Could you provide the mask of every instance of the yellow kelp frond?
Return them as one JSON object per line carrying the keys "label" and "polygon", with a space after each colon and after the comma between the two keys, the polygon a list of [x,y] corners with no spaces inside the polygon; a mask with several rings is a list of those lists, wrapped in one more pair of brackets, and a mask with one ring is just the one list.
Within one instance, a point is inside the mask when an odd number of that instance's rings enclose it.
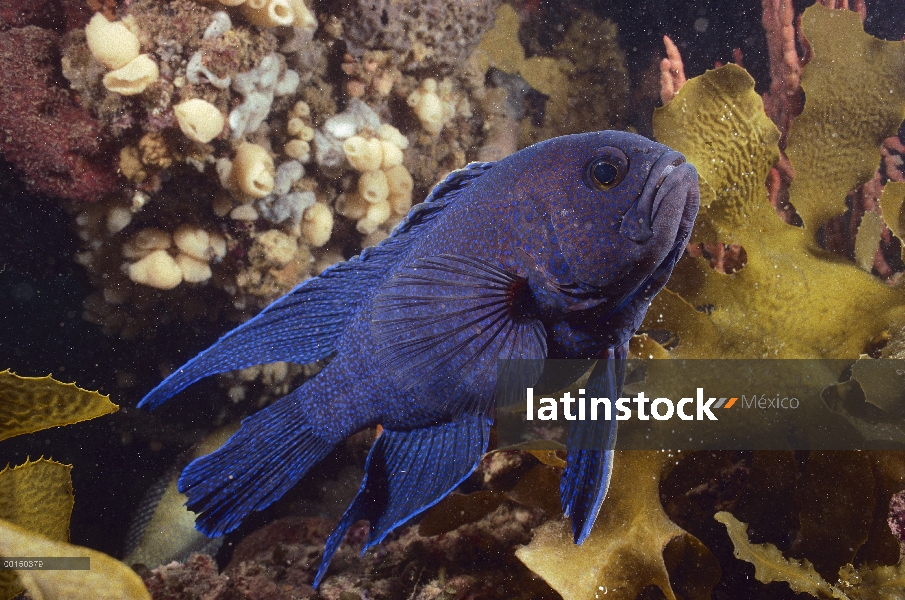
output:
{"label": "yellow kelp frond", "polygon": [[[7,521],[56,541],[68,542],[70,519],[74,501],[70,474],[71,466],[42,458],[37,461],[28,461],[14,468],[7,468],[0,472],[0,519]],[[0,598],[13,598],[24,590],[14,571],[0,571]],[[5,554],[0,550],[1,556],[13,556],[16,554]]]}
{"label": "yellow kelp frond", "polygon": [[[890,181],[884,187],[879,202],[884,221],[893,234],[897,236],[900,240],[905,239],[905,221],[902,209],[905,198],[905,182],[900,182]],[[903,256],[905,256],[905,246],[903,246]]]}
{"label": "yellow kelp frond", "polygon": [[4,520],[0,520],[0,556],[63,558],[86,557],[90,560],[90,570],[19,570],[15,571],[31,597],[37,600],[150,600],[150,595],[138,575],[122,563],[102,553],[86,548],[52,540]]}
{"label": "yellow kelp frond", "polygon": [[[705,348],[715,348],[719,346],[719,332],[708,315],[696,309],[678,294],[669,289],[664,289],[653,300],[644,323],[644,329],[668,329],[678,340],[678,345],[671,355],[676,358],[694,358],[700,356]],[[657,343],[652,341],[648,345]]]}
{"label": "yellow kelp frond", "polygon": [[569,519],[550,520],[538,529],[531,543],[516,552],[517,558],[541,577],[566,600],[592,600],[596,598],[612,598],[616,600],[633,600],[645,587],[653,585],[659,588],[667,598],[676,599],[664,558],[664,550],[673,539],[686,537],[694,541],[686,546],[684,551],[694,553],[699,566],[697,576],[707,596],[719,578],[719,568],[709,551],[667,517],[659,500],[659,486],[664,465],[671,459],[666,452],[616,451],[613,475],[605,504],[588,539],[580,546],[574,545]]}
{"label": "yellow kelp frond", "polygon": [[[64,543],[69,542],[69,526],[74,501],[70,474],[71,466],[42,458],[0,471],[0,519],[11,527],[20,527],[50,541]],[[20,377],[7,370],[0,373],[0,440],[53,427],[76,423],[117,411],[118,407],[101,394],[81,389],[73,384],[63,384],[49,377]],[[66,595],[41,595],[12,571],[0,571],[0,599],[12,598],[23,591],[23,584],[35,598],[62,598]],[[41,555],[6,550],[0,547],[0,556],[36,556]],[[13,542],[0,531],[0,545]]]}
{"label": "yellow kelp frond", "polygon": [[787,582],[793,591],[800,593],[807,593],[819,598],[847,598],[842,592],[829,584],[815,571],[813,565],[807,560],[786,559],[773,544],[750,544],[747,537],[747,524],[740,522],[728,512],[719,512],[714,515],[715,519],[726,526],[729,535],[735,547],[735,557],[755,565],[755,576],[761,583],[780,582]]}
{"label": "yellow kelp frond", "polygon": [[803,112],[792,124],[786,151],[796,174],[791,187],[792,202],[807,227],[814,230],[829,218],[844,211],[846,193],[872,177],[880,160],[880,146],[883,139],[895,134],[905,117],[905,42],[883,41],[866,34],[858,14],[847,10],[831,10],[817,3],[802,14],[801,28],[813,51],[813,57],[803,70],[801,84],[807,98]]}
{"label": "yellow kelp frond", "polygon": [[109,398],[96,392],[84,390],[71,383],[67,384],[61,383],[48,376],[42,377],[21,377],[7,370],[0,372],[0,440],[53,427],[77,423],[117,411],[119,407],[111,402]]}
{"label": "yellow kelp frond", "polygon": [[[728,65],[687,81],[674,100],[656,113],[654,123],[657,138],[685,154],[701,175],[703,192],[715,194],[710,204],[702,207],[695,228],[694,241],[741,244],[747,254],[747,265],[730,275],[717,272],[704,260],[685,257],[678,264],[668,286],[712,323],[719,334],[716,344],[709,327],[682,337],[676,350],[686,357],[802,358],[807,357],[856,357],[881,330],[904,300],[901,293],[889,288],[858,267],[819,249],[814,228],[797,228],[782,221],[770,205],[764,180],[778,156],[778,132],[767,118],[749,76],[738,66]],[[642,329],[687,330],[688,318],[669,318],[672,311],[650,310]],[[880,141],[886,135],[884,125],[875,122],[873,136]],[[825,172],[840,168],[828,155],[822,165]],[[795,207],[800,203],[793,187],[791,201]]]}
{"label": "yellow kelp frond", "polygon": [[4,519],[55,540],[69,541],[69,522],[74,500],[70,473],[72,466],[41,458],[36,461],[27,461],[23,464],[12,468],[8,467],[0,472],[0,519]]}
{"label": "yellow kelp frond", "polygon": [[786,582],[794,592],[805,593],[818,598],[857,599],[899,599],[905,586],[905,561],[893,566],[869,566],[856,569],[851,564],[841,567],[836,584],[832,585],[817,573],[812,564],[806,559],[799,560],[787,558],[772,544],[750,544],[747,535],[747,524],[740,522],[728,512],[717,512],[713,518],[724,524],[735,548],[735,556],[754,565],[757,580],[764,583],[777,582]]}
{"label": "yellow kelp frond", "polygon": [[779,132],[764,112],[762,100],[754,91],[754,80],[743,68],[730,64],[688,81],[669,104],[655,111],[653,122],[657,140],[684,153],[686,157],[697,169],[700,177],[704,182],[701,186],[701,207],[707,207],[718,197],[725,205],[726,217],[733,217],[731,223],[749,218],[752,210],[758,215],[769,210],[764,182],[768,173],[779,157]]}

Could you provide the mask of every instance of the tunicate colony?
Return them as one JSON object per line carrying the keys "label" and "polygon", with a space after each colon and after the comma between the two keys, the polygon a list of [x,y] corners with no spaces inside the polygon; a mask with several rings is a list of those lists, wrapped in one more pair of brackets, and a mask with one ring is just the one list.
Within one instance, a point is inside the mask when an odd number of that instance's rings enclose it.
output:
{"label": "tunicate colony", "polygon": [[[262,303],[249,305],[242,288],[265,299],[283,292],[302,279],[343,257],[337,249],[325,248],[317,257],[310,251],[328,246],[338,217],[352,220],[367,246],[379,242],[411,207],[414,181],[402,161],[410,140],[361,99],[352,98],[344,111],[332,115],[314,112],[299,90],[312,76],[289,67],[291,53],[273,51],[259,56],[250,70],[228,72],[211,60],[204,47],[237,35],[265,38],[267,28],[280,28],[282,38],[310,53],[324,52],[312,39],[318,22],[301,0],[223,1],[224,10],[204,11],[210,17],[201,34],[201,47],[193,50],[159,38],[150,44],[142,26],[156,8],[146,3],[114,22],[97,12],[84,31],[84,41],[97,68],[75,64],[78,37],[63,62],[74,88],[96,88],[98,81],[79,81],[79,77],[100,76],[100,103],[112,104],[117,96],[158,95],[155,89],[171,81],[167,106],[143,109],[167,120],[167,127],[145,125],[143,136],[120,149],[120,172],[131,182],[119,197],[86,208],[76,221],[89,247],[76,258],[91,270],[104,272],[103,302],[88,302],[88,316],[125,335],[130,328],[109,313],[144,294],[141,287],[170,291],[182,285],[204,285],[213,279],[235,297],[234,306],[242,310]],[[182,162],[202,174],[212,172],[221,191],[204,190],[211,201],[209,212],[186,220],[145,218],[156,204],[165,179],[185,173]],[[213,276],[230,251],[245,255],[241,263],[258,262],[254,267],[280,271],[267,286],[263,276],[241,268],[234,285]],[[357,174],[336,192],[322,189],[309,171],[326,170],[333,176],[347,171]],[[176,72],[159,58],[165,49],[185,56]],[[118,240],[119,274],[110,273],[111,242]],[[434,136],[443,128],[434,121],[425,121],[425,132]],[[140,287],[131,290],[122,276]],[[241,23],[246,20],[264,33]]]}
{"label": "tunicate colony", "polygon": [[[410,0],[420,12],[407,12],[387,26],[364,3],[350,12],[314,14],[301,0],[171,0],[134,0],[113,15],[97,13],[85,29],[72,32],[62,50],[62,69],[81,105],[93,113],[108,136],[123,182],[121,190],[80,207],[75,222],[84,245],[75,260],[86,267],[98,291],[85,302],[85,318],[102,325],[109,334],[130,337],[149,334],[162,322],[223,318],[242,321],[308,277],[383,240],[438,180],[471,161],[500,158],[518,149],[520,121],[528,122],[521,96],[529,87],[501,85],[498,71],[487,73],[486,49],[476,49],[483,33],[491,27],[499,0],[486,0],[465,13],[455,6],[435,6],[428,0]],[[463,47],[461,30],[474,31]],[[368,43],[367,27],[379,28]]]}

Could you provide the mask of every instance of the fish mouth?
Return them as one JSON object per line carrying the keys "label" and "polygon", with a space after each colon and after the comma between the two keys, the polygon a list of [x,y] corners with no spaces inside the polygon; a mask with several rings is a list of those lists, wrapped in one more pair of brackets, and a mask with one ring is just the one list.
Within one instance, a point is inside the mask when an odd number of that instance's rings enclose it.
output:
{"label": "fish mouth", "polygon": [[623,216],[619,232],[637,243],[642,243],[650,239],[653,235],[653,223],[663,203],[664,199],[669,197],[676,187],[684,183],[687,164],[683,155],[674,151],[666,151],[653,165],[639,197]]}
{"label": "fish mouth", "polygon": [[[650,225],[664,206],[664,199],[669,198],[674,201],[666,203],[667,211],[676,219],[677,223],[671,249],[649,275],[636,285],[623,293],[606,313],[603,318],[610,316],[623,308],[637,295],[664,276],[667,271],[671,271],[683,253],[688,242],[699,206],[699,198],[696,185],[691,185],[690,181],[696,181],[696,170],[692,165],[687,163],[682,155],[676,152],[668,152],[658,160],[645,186],[641,200],[647,197],[653,199],[650,203]],[[649,234],[641,240],[629,237],[639,243],[645,241],[653,236],[653,230],[649,227]],[[631,213],[633,209],[641,203],[640,199],[626,214]],[[652,188],[648,196],[648,186]]]}

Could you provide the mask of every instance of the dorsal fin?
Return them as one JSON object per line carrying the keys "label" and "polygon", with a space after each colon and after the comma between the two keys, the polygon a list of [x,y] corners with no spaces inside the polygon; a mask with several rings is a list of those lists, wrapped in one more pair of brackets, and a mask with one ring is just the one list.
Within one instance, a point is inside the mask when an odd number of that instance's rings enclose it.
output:
{"label": "dorsal fin", "polygon": [[311,363],[327,357],[334,352],[337,341],[358,309],[395,264],[399,257],[445,208],[459,196],[458,192],[492,167],[493,163],[472,163],[463,169],[455,171],[434,187],[424,202],[415,206],[388,238],[376,246],[366,249],[358,256],[328,268],[318,276],[304,281],[253,318],[227,333],[211,346],[169,376],[142,399],[138,406],[152,409],[191,384],[210,375],[273,362]]}
{"label": "dorsal fin", "polygon": [[[391,240],[417,232],[439,214],[444,208],[458,197],[458,192],[466,188],[473,182],[496,164],[492,162],[472,162],[463,168],[452,172],[443,180],[435,185],[423,202],[414,206],[409,213],[396,227],[389,238],[373,249],[376,250]],[[367,249],[362,254],[363,258],[370,249]],[[411,238],[406,238],[407,243]]]}

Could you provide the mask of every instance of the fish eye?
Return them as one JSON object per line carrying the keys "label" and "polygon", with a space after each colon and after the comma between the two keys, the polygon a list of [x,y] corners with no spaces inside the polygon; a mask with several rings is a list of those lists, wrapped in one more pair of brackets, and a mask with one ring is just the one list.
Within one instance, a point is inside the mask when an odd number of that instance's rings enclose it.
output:
{"label": "fish eye", "polygon": [[585,172],[585,181],[590,187],[605,191],[612,189],[622,181],[628,169],[628,161],[626,156],[616,148],[606,148],[603,153],[588,163]]}
{"label": "fish eye", "polygon": [[616,166],[604,160],[599,160],[593,164],[591,173],[594,180],[597,185],[603,188],[611,187],[618,175],[618,170]]}

